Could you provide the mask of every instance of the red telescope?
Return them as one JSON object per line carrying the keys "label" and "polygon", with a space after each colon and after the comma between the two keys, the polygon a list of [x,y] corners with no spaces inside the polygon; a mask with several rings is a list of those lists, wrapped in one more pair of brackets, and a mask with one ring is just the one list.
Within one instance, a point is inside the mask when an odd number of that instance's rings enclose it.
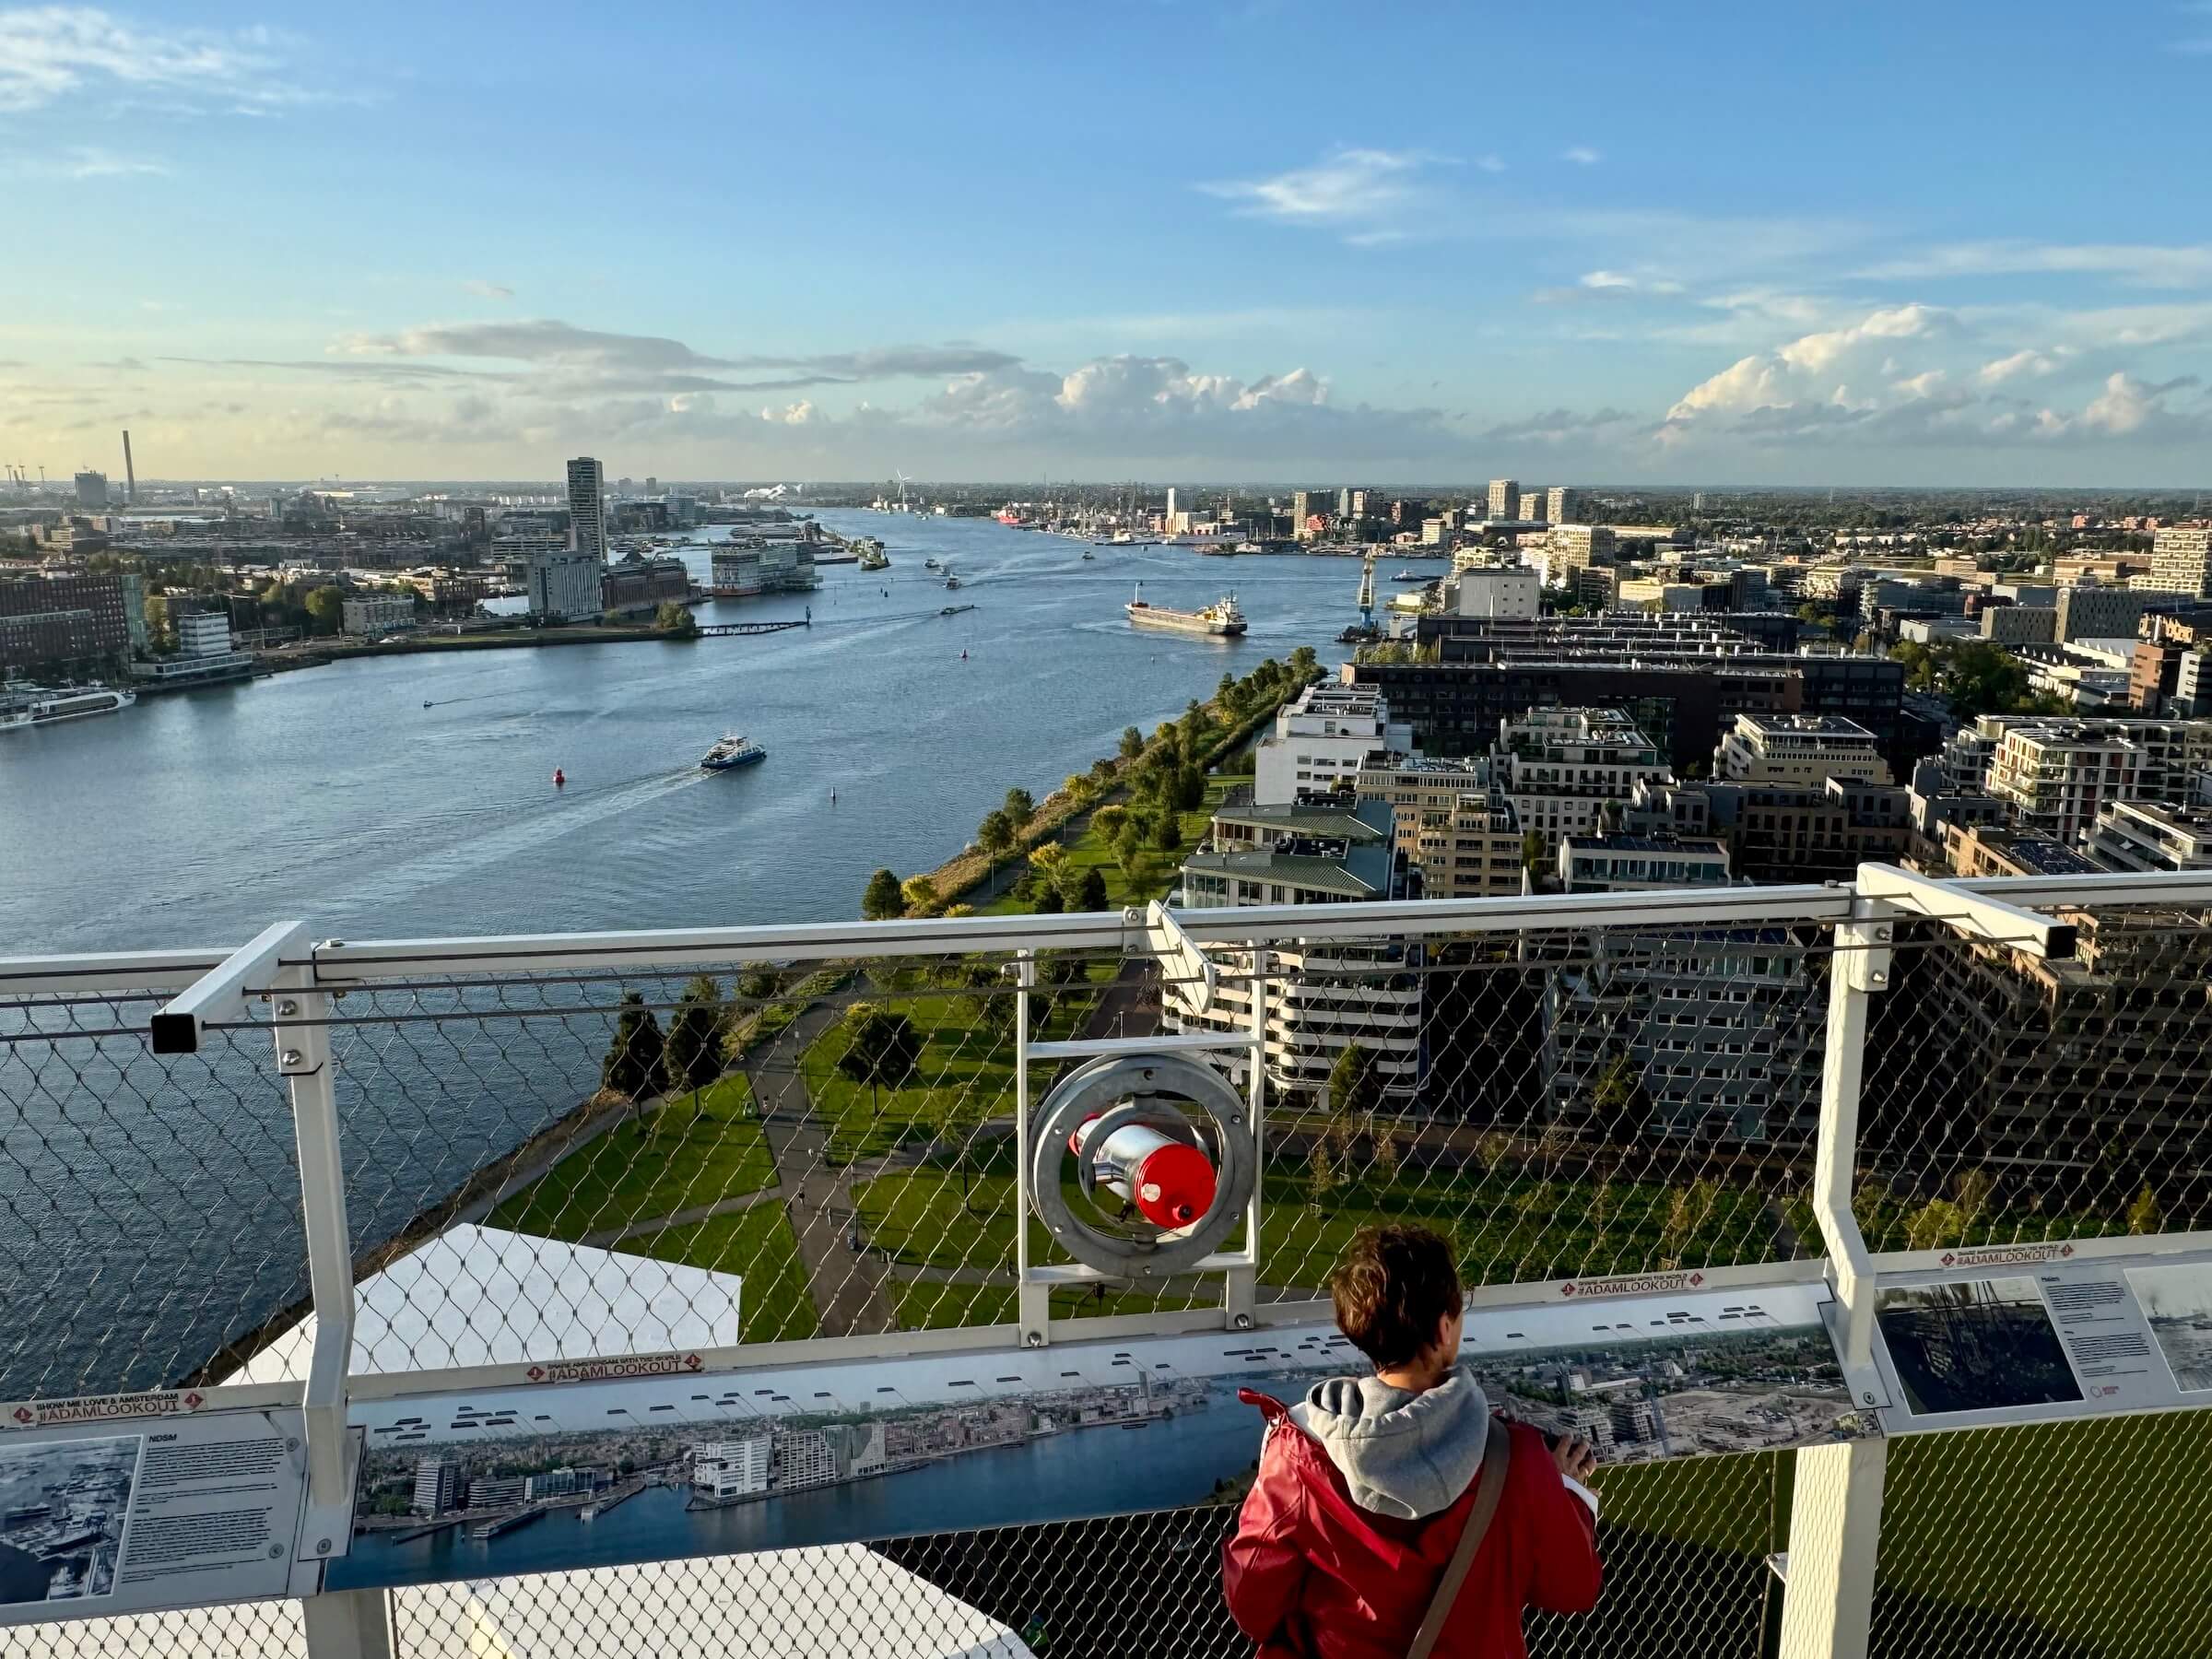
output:
{"label": "red telescope", "polygon": [[1212,1159],[1201,1147],[1173,1138],[1142,1124],[1126,1124],[1115,1130],[1093,1154],[1085,1149],[1098,1115],[1092,1115],[1069,1138],[1070,1150],[1079,1159],[1089,1156],[1099,1171],[1099,1183],[1135,1206],[1147,1220],[1163,1229],[1174,1230],[1190,1226],[1207,1211],[1216,1194],[1216,1172]]}

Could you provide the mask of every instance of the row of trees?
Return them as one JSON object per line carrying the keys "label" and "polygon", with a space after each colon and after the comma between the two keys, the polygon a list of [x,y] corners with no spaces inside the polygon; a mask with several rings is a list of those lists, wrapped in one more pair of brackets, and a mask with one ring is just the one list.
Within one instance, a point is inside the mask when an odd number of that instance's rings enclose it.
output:
{"label": "row of trees", "polygon": [[[686,983],[666,1030],[638,990],[623,992],[615,1030],[601,1066],[601,1087],[641,1106],[648,1100],[687,1090],[691,1093],[694,1116],[700,1111],[701,1092],[719,1079],[737,1056],[731,1051],[743,1033],[716,978],[701,974]],[[738,978],[738,996],[756,1003],[774,995],[779,984],[773,973],[756,969]]]}
{"label": "row of trees", "polygon": [[2072,713],[2073,704],[2061,697],[2031,690],[2028,667],[1994,642],[1970,640],[1959,643],[1931,646],[1907,641],[1890,648],[1889,656],[1906,665],[1908,688],[1943,693],[1958,718],[1968,722],[1984,713]]}
{"label": "row of trees", "polygon": [[[1153,874],[1150,859],[1182,851],[1181,814],[1204,805],[1206,767],[1215,748],[1240,725],[1320,674],[1319,657],[1311,646],[1299,646],[1285,663],[1268,657],[1243,677],[1224,674],[1210,702],[1191,700],[1180,718],[1159,724],[1149,738],[1135,724],[1123,730],[1114,757],[1101,757],[1086,771],[1068,775],[1057,793],[1077,810],[1124,786],[1130,797],[1125,806],[1101,806],[1091,819],[1133,885],[1142,886]],[[1047,840],[1030,851],[1030,867],[1016,884],[1016,895],[1040,912],[1105,909],[1109,898],[1101,873],[1065,866],[1061,843]],[[1029,790],[1017,785],[979,822],[975,841],[994,877],[997,862],[1018,852],[1036,827],[1040,805]],[[877,868],[869,877],[861,900],[863,919],[880,920],[935,911],[944,897],[927,875],[901,878],[889,868]]]}

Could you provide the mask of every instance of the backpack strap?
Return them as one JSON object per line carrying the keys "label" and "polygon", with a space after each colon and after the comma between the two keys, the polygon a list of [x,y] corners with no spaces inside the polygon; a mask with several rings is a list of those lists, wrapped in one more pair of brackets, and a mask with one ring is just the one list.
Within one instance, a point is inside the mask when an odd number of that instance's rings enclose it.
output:
{"label": "backpack strap", "polygon": [[1476,1496],[1456,1547],[1440,1580],[1426,1614],[1407,1653],[1407,1659],[1430,1659],[1477,1551],[1494,1519],[1503,1491],[1510,1463],[1510,1428],[1503,1420],[1492,1419],[1488,1428]]}

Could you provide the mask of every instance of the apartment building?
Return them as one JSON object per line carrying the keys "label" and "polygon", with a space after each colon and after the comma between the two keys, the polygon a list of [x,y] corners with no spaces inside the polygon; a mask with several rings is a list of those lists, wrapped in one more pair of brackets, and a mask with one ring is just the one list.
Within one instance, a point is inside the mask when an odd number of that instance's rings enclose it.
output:
{"label": "apartment building", "polygon": [[1875,734],[1855,722],[1833,715],[1766,715],[1740,713],[1714,752],[1712,771],[1715,781],[1818,785],[1832,776],[1880,785],[1891,782],[1890,766],[1880,755]]}
{"label": "apartment building", "polygon": [[1254,799],[1262,803],[1287,804],[1302,794],[1353,786],[1363,765],[1371,759],[1415,748],[1410,726],[1393,721],[1387,700],[1373,686],[1324,682],[1307,687],[1296,700],[1277,711],[1272,734],[1259,744],[1255,756]]}
{"label": "apartment building", "polygon": [[[1268,955],[1285,977],[1267,980],[1268,1015],[1264,1057],[1270,1084],[1312,1102],[1323,1099],[1330,1071],[1347,1047],[1357,1042],[1372,1059],[1386,1097],[1400,1106],[1409,1102],[1423,1081],[1421,947],[1392,940],[1360,942],[1272,945]],[[1203,849],[1185,861],[1181,878],[1183,903],[1195,907],[1324,904],[1420,897],[1420,874],[1395,847],[1392,808],[1380,799],[1355,803],[1260,803],[1218,813]],[[1164,1023],[1171,1032],[1249,1030],[1253,992],[1251,952],[1215,951],[1226,972],[1206,1006],[1198,1008],[1185,989],[1171,982],[1164,988]]]}
{"label": "apartment building", "polygon": [[1426,815],[1415,835],[1412,857],[1421,875],[1423,897],[1440,899],[1511,896],[1524,891],[1523,835],[1512,803],[1492,788],[1477,788],[1461,792],[1442,814]]}
{"label": "apartment building", "polygon": [[1572,581],[1571,573],[1587,568],[1608,566],[1615,562],[1618,543],[1615,532],[1610,526],[1554,522],[1545,539],[1547,573],[1553,582],[1564,583]]}
{"label": "apartment building", "polygon": [[1618,708],[1534,708],[1519,718],[1501,721],[1493,759],[1494,776],[1513,807],[1523,830],[1541,835],[1546,856],[1555,853],[1563,836],[1596,831],[1605,804],[1630,802],[1640,783],[1672,782],[1672,772],[1655,746]]}
{"label": "apartment building", "polygon": [[2123,800],[2104,802],[2088,836],[2088,853],[2098,867],[2113,872],[2169,872],[2212,869],[2212,810],[2149,802]]}
{"label": "apartment building", "polygon": [[1902,787],[1843,777],[1829,777],[1818,784],[1713,782],[1700,786],[1711,806],[1712,829],[1728,839],[1735,870],[1749,878],[1765,881],[1797,881],[1846,876],[1861,862],[1898,863],[1906,852],[1911,833],[1911,793]]}
{"label": "apartment building", "polygon": [[344,597],[341,603],[341,631],[347,636],[371,637],[415,628],[417,621],[415,596],[410,593],[399,594],[370,594]]}
{"label": "apartment building", "polygon": [[1708,837],[1684,839],[1670,835],[1614,833],[1591,836],[1569,836],[1562,839],[1555,869],[1562,892],[1590,893],[1728,885],[1730,858],[1721,840]]}
{"label": "apartment building", "polygon": [[2148,800],[2178,804],[2184,798],[2189,772],[2212,762],[2212,721],[2028,717],[2006,720],[1991,760],[1987,791],[2012,805],[2018,825],[2073,846],[2095,822],[2101,804],[2113,800]]}
{"label": "apartment building", "polygon": [[2212,597],[2212,527],[2164,527],[2155,532],[2150,572],[2132,578],[2130,585],[2134,590],[2179,594],[2191,598]]}
{"label": "apartment building", "polygon": [[2060,588],[2056,603],[2054,639],[2065,644],[2081,639],[2134,635],[2152,595],[2141,590],[2101,584],[2079,583]]}
{"label": "apartment building", "polygon": [[2078,852],[2044,835],[1992,825],[1954,825],[1946,830],[1943,837],[1949,871],[1959,877],[2076,875],[2095,873],[2099,867]]}

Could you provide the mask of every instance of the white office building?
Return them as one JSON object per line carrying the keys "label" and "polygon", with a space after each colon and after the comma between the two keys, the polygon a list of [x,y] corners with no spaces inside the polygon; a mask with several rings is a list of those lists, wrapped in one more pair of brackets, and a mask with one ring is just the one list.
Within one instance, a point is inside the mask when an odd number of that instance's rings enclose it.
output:
{"label": "white office building", "polygon": [[573,458],[567,463],[567,488],[570,520],[569,547],[575,552],[605,563],[607,550],[604,501],[605,492],[603,469],[599,461],[589,456]]}
{"label": "white office building", "polygon": [[1832,777],[1880,785],[1891,782],[1891,769],[1879,754],[1877,735],[1855,722],[1837,716],[1743,714],[1736,715],[1733,729],[1724,735],[1714,754],[1713,777],[1724,782],[1792,783],[1818,787]]}
{"label": "white office building", "polygon": [[770,1488],[772,1438],[765,1434],[753,1438],[700,1444],[692,1449],[691,1484],[719,1500],[765,1493]]}
{"label": "white office building", "polygon": [[528,606],[530,615],[547,621],[581,620],[598,618],[603,610],[605,563],[601,558],[567,550],[540,552],[531,557],[528,567]]}
{"label": "white office building", "polygon": [[1497,619],[1533,619],[1538,616],[1541,579],[1536,570],[1518,565],[1478,564],[1466,566],[1456,574],[1457,615]]}
{"label": "white office building", "polygon": [[1324,681],[1307,688],[1296,700],[1277,712],[1273,734],[1262,741],[1255,753],[1254,801],[1261,804],[1289,804],[1301,793],[1352,788],[1363,765],[1371,759],[1414,747],[1410,726],[1391,722],[1386,703],[1375,688]]}
{"label": "white office building", "polygon": [[2212,811],[2140,801],[2108,801],[2102,804],[2088,838],[2088,854],[2108,871],[2142,873],[2212,870]]}

